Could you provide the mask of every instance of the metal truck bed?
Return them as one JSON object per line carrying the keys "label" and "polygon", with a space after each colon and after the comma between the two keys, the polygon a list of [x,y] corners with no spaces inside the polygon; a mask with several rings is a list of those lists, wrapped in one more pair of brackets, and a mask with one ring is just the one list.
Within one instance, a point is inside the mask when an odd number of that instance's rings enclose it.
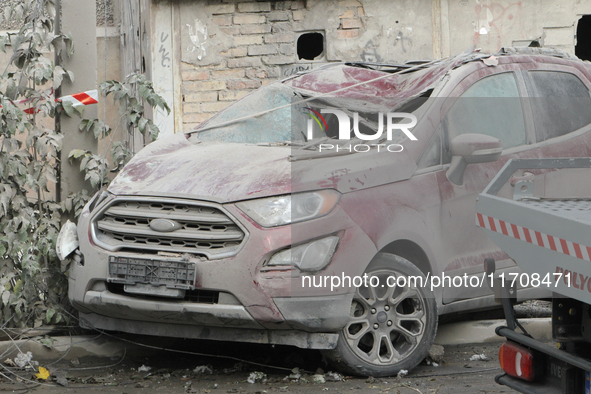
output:
{"label": "metal truck bed", "polygon": [[487,235],[517,263],[525,274],[517,278],[521,286],[542,286],[564,296],[573,298],[586,303],[591,303],[591,198],[546,198],[534,195],[533,181],[517,181],[513,200],[496,195],[518,170],[591,168],[591,158],[579,158],[577,159],[521,159],[509,161],[480,195],[476,207],[477,213],[476,224],[485,230]]}
{"label": "metal truck bed", "polygon": [[[491,282],[501,286],[501,300],[504,309],[508,327],[497,327],[496,334],[508,338],[499,351],[499,360],[504,373],[495,377],[497,383],[508,386],[522,393],[567,394],[581,394],[591,392],[591,361],[588,357],[591,353],[591,262],[591,202],[589,189],[578,187],[591,180],[591,172],[586,171],[578,176],[564,178],[564,173],[551,173],[563,180],[563,187],[579,191],[583,198],[551,198],[534,194],[534,174],[513,177],[517,170],[533,170],[544,176],[548,169],[591,169],[591,158],[573,159],[522,159],[509,161],[480,195],[476,206],[477,216],[476,221],[489,237],[513,259],[523,272],[518,278],[519,283],[515,284],[508,278],[495,277],[495,261],[485,261],[485,269],[491,276]],[[552,331],[554,340],[560,343],[560,349],[532,339],[514,317],[513,304],[515,300],[514,285],[527,286],[544,286],[553,291]],[[510,188],[504,187],[508,181],[514,186],[512,198],[502,198]],[[560,190],[556,195],[566,195],[573,190]],[[516,332],[516,326],[522,330],[523,334]],[[545,194],[556,193],[556,188]]]}

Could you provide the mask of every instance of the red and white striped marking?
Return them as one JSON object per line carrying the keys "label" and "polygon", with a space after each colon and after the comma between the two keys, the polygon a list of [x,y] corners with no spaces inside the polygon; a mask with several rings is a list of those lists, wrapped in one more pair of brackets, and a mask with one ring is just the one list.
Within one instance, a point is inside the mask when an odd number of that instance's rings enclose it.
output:
{"label": "red and white striped marking", "polygon": [[[94,89],[96,90],[92,90],[71,95],[63,96],[55,100],[62,102],[68,102],[72,103],[72,106],[75,107],[83,105],[89,105],[98,103],[98,90]],[[25,99],[13,102],[17,105],[24,105],[32,103],[33,99]],[[24,109],[25,113],[31,114],[37,111],[35,107]]]}
{"label": "red and white striped marking", "polygon": [[591,247],[572,242],[561,238],[546,234],[494,218],[477,213],[477,217],[476,224],[481,227],[520,240],[558,252],[569,256],[576,257],[583,260],[591,262]]}
{"label": "red and white striped marking", "polygon": [[82,105],[98,104],[98,91],[96,90],[92,90],[72,95],[63,96],[56,101],[65,102],[71,102],[74,107]]}

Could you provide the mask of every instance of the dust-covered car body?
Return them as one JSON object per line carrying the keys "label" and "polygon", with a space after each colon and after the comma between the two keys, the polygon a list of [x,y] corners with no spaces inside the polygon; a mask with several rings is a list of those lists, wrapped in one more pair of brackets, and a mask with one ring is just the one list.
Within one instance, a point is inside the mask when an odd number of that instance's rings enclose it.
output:
{"label": "dust-covered car body", "polygon": [[[511,260],[474,227],[475,198],[509,158],[589,156],[591,118],[580,109],[590,110],[591,66],[558,52],[529,50],[509,51],[493,56],[470,52],[442,61],[394,66],[358,64],[333,65],[270,85],[233,104],[192,133],[155,141],[138,153],[110,185],[108,192],[97,195],[84,209],[77,227],[83,261],[71,268],[69,296],[84,326],[152,335],[288,344],[326,350],[327,355],[346,370],[359,374],[386,375],[415,366],[425,355],[435,336],[438,314],[490,307],[495,303],[487,286],[471,286],[469,278],[482,276],[482,260],[493,256],[499,270],[516,270]],[[416,140],[400,132],[387,141],[335,140],[334,122],[315,125],[311,140],[305,135],[309,117],[303,109],[340,108],[351,116],[361,114],[366,135],[374,131],[383,112],[412,113],[419,121],[411,131]],[[555,87],[579,118],[557,132],[543,121],[533,98],[547,112],[543,87]],[[384,278],[422,276],[425,286],[391,285],[379,288],[347,282],[346,278],[366,275]],[[464,277],[462,286],[432,282],[446,277]],[[534,288],[522,291],[523,298],[546,294]],[[403,149],[386,150],[394,142]],[[356,151],[353,144],[371,146]],[[552,115],[560,108],[552,104]]]}

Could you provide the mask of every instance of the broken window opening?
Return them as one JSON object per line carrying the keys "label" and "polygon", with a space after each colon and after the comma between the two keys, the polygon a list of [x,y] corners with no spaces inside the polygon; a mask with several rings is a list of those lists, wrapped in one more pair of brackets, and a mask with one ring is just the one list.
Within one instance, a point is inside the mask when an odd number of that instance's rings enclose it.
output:
{"label": "broken window opening", "polygon": [[297,54],[299,60],[314,60],[318,58],[323,55],[324,49],[324,37],[321,33],[315,32],[301,34],[297,41]]}
{"label": "broken window opening", "polygon": [[577,39],[577,43],[575,47],[575,55],[579,58],[583,60],[591,60],[591,15],[584,15],[578,22],[576,34]]}

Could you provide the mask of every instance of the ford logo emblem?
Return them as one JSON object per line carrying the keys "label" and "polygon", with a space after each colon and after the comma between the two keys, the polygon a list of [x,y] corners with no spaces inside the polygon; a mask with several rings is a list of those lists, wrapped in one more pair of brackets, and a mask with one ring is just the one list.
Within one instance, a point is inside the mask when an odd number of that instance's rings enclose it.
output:
{"label": "ford logo emblem", "polygon": [[181,224],[173,220],[167,219],[155,219],[150,222],[149,226],[153,231],[162,232],[172,232],[182,228]]}

